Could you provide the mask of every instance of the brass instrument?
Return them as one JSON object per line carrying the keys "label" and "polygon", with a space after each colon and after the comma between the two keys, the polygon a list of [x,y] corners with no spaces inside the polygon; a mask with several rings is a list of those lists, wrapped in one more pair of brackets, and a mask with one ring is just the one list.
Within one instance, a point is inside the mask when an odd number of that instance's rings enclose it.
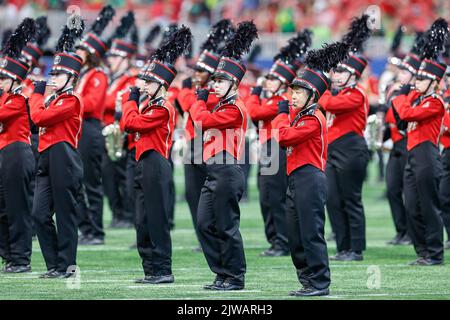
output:
{"label": "brass instrument", "polygon": [[369,150],[374,151],[381,149],[383,142],[383,131],[384,119],[383,112],[378,112],[371,115],[367,118],[366,139]]}
{"label": "brass instrument", "polygon": [[[122,132],[120,128],[119,121],[115,120],[112,124],[106,126],[102,129],[102,133],[105,138],[105,145],[107,152],[107,154],[112,161],[117,161],[121,159],[125,154],[124,145],[126,134]],[[117,113],[121,111],[122,95],[123,91],[120,91],[117,98],[115,108]]]}

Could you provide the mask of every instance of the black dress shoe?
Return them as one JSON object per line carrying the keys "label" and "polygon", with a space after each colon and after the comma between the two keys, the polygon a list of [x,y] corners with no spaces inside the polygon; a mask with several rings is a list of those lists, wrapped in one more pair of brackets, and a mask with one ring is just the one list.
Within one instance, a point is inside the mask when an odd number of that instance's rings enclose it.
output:
{"label": "black dress shoe", "polygon": [[410,237],[409,237],[406,233],[401,239],[399,242],[400,245],[412,245],[412,241]]}
{"label": "black dress shoe", "polygon": [[289,256],[290,254],[289,250],[275,248],[271,250],[267,250],[262,253],[262,256],[269,257],[274,257]]}
{"label": "black dress shoe", "polygon": [[363,254],[358,252],[359,253],[352,251],[348,253],[344,259],[344,261],[363,261]]}
{"label": "black dress shoe", "polygon": [[145,284],[158,284],[173,283],[174,281],[174,276],[172,275],[151,276],[148,275],[143,278],[144,279],[139,279],[135,281],[136,283]]}
{"label": "black dress shoe", "polygon": [[87,236],[89,237],[84,237],[80,240],[79,240],[78,244],[81,245],[103,245],[105,244],[104,239],[96,238],[95,238],[91,236]]}
{"label": "black dress shoe", "polygon": [[267,249],[260,253],[260,256],[267,256],[269,254],[275,249],[273,245],[271,245],[271,247]]}
{"label": "black dress shoe", "polygon": [[8,264],[10,265],[6,266],[3,272],[6,273],[24,273],[31,272],[31,266],[29,265],[18,265]]}
{"label": "black dress shoe", "polygon": [[394,238],[388,241],[387,240],[387,244],[392,245],[399,245],[402,243],[400,243],[403,237],[403,235],[399,233],[394,237]]}
{"label": "black dress shoe", "polygon": [[341,252],[337,252],[336,255],[332,256],[331,255],[329,259],[335,261],[346,261],[348,253],[348,251],[339,251]]}
{"label": "black dress shoe", "polygon": [[409,265],[414,266],[429,266],[442,265],[444,261],[440,260],[435,260],[428,258],[421,257],[416,260],[412,262],[409,263]]}
{"label": "black dress shoe", "polygon": [[4,271],[12,264],[11,262],[7,262],[7,261],[3,259],[2,261],[2,265],[3,265],[0,271],[2,272],[6,272]]}
{"label": "black dress shoe", "polygon": [[206,290],[213,290],[215,286],[216,287],[220,287],[223,283],[225,279],[224,277],[217,275],[213,283],[211,284],[207,284],[202,287]]}
{"label": "black dress shoe", "polygon": [[45,279],[49,279],[60,278],[62,277],[63,273],[60,272],[55,269],[50,269],[45,273],[39,276],[39,278]]}
{"label": "black dress shoe", "polygon": [[313,287],[309,286],[296,291],[292,291],[288,294],[291,296],[300,296],[307,297],[318,296],[322,296],[329,295],[329,288],[323,289],[317,289]]}
{"label": "black dress shoe", "polygon": [[245,286],[244,283],[233,283],[226,280],[221,284],[222,285],[212,287],[212,290],[225,291],[243,290]]}

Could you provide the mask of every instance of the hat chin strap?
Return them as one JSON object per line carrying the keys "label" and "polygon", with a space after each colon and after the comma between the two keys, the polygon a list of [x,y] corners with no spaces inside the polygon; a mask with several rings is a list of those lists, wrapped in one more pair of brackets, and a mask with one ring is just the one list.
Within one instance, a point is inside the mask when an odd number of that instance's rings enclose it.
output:
{"label": "hat chin strap", "polygon": [[308,89],[309,95],[308,93],[308,97],[303,106],[301,110],[305,109],[308,105],[308,104],[310,101],[313,95],[314,94],[312,90]]}
{"label": "hat chin strap", "polygon": [[225,100],[229,95],[232,88],[234,84],[234,81],[231,81],[231,83],[225,94],[221,97],[220,98],[221,100]]}
{"label": "hat chin strap", "polygon": [[58,93],[58,94],[65,90],[65,89],[69,82],[72,78],[72,75],[70,74],[69,73],[66,81],[64,85],[65,86],[63,86],[59,89],[58,89],[56,93]]}
{"label": "hat chin strap", "polygon": [[158,88],[157,89],[153,95],[151,96],[149,101],[152,101],[157,98],[157,94],[158,94],[162,86],[162,84],[159,84]]}

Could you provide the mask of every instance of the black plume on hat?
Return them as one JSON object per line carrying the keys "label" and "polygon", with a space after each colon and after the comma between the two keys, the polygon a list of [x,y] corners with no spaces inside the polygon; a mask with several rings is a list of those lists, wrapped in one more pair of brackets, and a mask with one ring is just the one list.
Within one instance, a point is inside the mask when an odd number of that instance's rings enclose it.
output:
{"label": "black plume on hat", "polygon": [[304,29],[295,36],[288,40],[288,44],[279,50],[281,51],[274,57],[274,61],[280,59],[283,63],[290,64],[294,60],[298,59],[305,54],[308,49],[311,45],[312,41],[312,32],[308,29]]}
{"label": "black plume on hat", "polygon": [[115,16],[115,12],[114,8],[110,5],[105,5],[107,6],[103,7],[101,11],[95,20],[90,30],[94,33],[99,36],[102,34],[106,27],[113,18]]}
{"label": "black plume on hat", "polygon": [[305,63],[309,68],[314,69],[320,70],[324,72],[328,72],[337,66],[341,62],[345,60],[349,57],[349,44],[345,42],[335,42],[335,43],[323,45],[321,49],[311,50],[306,55]]}
{"label": "black plume on hat", "polygon": [[391,45],[390,52],[393,54],[397,53],[401,45],[401,44],[405,30],[405,28],[403,25],[399,25],[394,36],[393,41]]}
{"label": "black plume on hat", "polygon": [[176,23],[172,23],[166,27],[163,32],[161,40],[159,44],[159,47],[163,46],[166,42],[170,40],[172,35],[179,29],[177,24]]}
{"label": "black plume on hat", "polygon": [[21,55],[21,51],[23,47],[27,44],[27,42],[31,40],[34,35],[36,31],[36,26],[34,20],[30,18],[25,18],[21,23],[10,36],[3,49],[3,53],[7,56],[14,59],[18,59]]}
{"label": "black plume on hat", "polygon": [[51,31],[48,26],[47,21],[47,17],[45,16],[40,16],[35,20],[36,28],[36,33],[34,37],[36,44],[40,47],[44,46],[47,42],[49,38],[51,35]]}
{"label": "black plume on hat", "polygon": [[187,27],[183,26],[178,29],[165,39],[164,43],[155,51],[151,58],[151,59],[166,63],[173,65],[179,56],[186,52],[191,42],[192,35],[190,29]]}
{"label": "black plume on hat", "polygon": [[218,49],[221,42],[228,40],[230,34],[230,30],[232,33],[233,27],[231,21],[228,19],[222,19],[213,25],[207,37],[207,39],[201,46],[201,50],[207,50],[213,52],[217,52]]}
{"label": "black plume on hat", "polygon": [[5,48],[5,46],[11,35],[12,35],[13,31],[12,29],[5,29],[3,32],[2,37],[1,48]]}
{"label": "black plume on hat", "polygon": [[343,37],[342,41],[348,43],[352,52],[360,52],[363,50],[363,46],[365,42],[370,36],[372,32],[368,27],[368,23],[370,18],[368,15],[364,14],[359,18],[354,18],[351,23],[349,31]]}
{"label": "black plume on hat", "polygon": [[136,46],[136,48],[139,44],[139,33],[136,25],[134,23],[132,27],[131,26],[130,37],[132,44]]}
{"label": "black plume on hat", "polygon": [[108,40],[108,44],[114,39],[121,39],[125,37],[128,33],[135,22],[135,17],[133,12],[132,11],[128,11],[126,15],[122,16],[119,26],[118,26]]}
{"label": "black plume on hat", "polygon": [[145,39],[145,43],[148,44],[152,43],[159,34],[161,30],[161,26],[158,24],[151,28],[146,38]]}
{"label": "black plume on hat", "polygon": [[258,38],[258,34],[257,29],[255,25],[252,21],[245,21],[238,24],[238,27],[236,31],[230,38],[226,43],[222,51],[222,56],[234,59],[239,61],[244,53],[248,53],[251,45],[254,40]]}
{"label": "black plume on hat", "polygon": [[426,59],[437,60],[439,54],[445,50],[445,45],[448,37],[449,31],[448,24],[444,18],[438,18],[432,25],[429,30],[427,30],[423,36],[423,40],[425,44],[422,51],[420,53],[421,59]]}
{"label": "black plume on hat", "polygon": [[81,38],[85,27],[84,22],[81,17],[82,16],[76,15],[72,15],[69,19],[68,23],[64,27],[62,33],[57,43],[55,51],[58,52],[69,52],[73,50],[75,43],[77,39]]}

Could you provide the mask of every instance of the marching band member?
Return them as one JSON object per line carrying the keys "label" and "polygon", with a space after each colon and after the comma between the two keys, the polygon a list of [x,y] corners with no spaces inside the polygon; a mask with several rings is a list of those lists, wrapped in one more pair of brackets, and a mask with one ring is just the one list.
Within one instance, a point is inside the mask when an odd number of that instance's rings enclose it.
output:
{"label": "marching band member", "polygon": [[337,43],[332,45],[327,45],[320,50],[309,52],[305,61],[307,65],[292,82],[291,87],[293,91],[292,100],[293,108],[290,119],[289,100],[282,100],[278,102],[278,116],[272,121],[273,129],[278,130],[278,139],[281,146],[286,147],[288,183],[287,200],[287,227],[291,257],[296,268],[299,281],[304,288],[289,293],[294,296],[320,296],[329,294],[330,274],[326,241],[324,237],[325,213],[325,204],[327,196],[327,183],[325,172],[327,157],[327,146],[328,142],[326,120],[317,103],[322,94],[328,89],[330,81],[324,72],[329,72],[339,62],[347,57],[348,45],[344,43]]}
{"label": "marching band member", "polygon": [[239,228],[240,215],[239,202],[242,196],[244,187],[244,174],[238,163],[242,156],[244,145],[247,122],[247,111],[243,102],[239,99],[237,91],[239,84],[245,73],[245,67],[240,60],[243,53],[248,51],[253,40],[257,38],[257,30],[253,22],[243,22],[238,25],[236,33],[226,42],[218,67],[212,77],[214,84],[214,94],[219,98],[219,102],[211,112],[207,108],[209,89],[200,89],[197,94],[197,101],[190,107],[189,111],[196,126],[201,126],[204,135],[203,156],[206,166],[207,176],[200,196],[197,214],[197,228],[199,239],[209,267],[216,275],[215,281],[210,285],[206,285],[204,289],[221,290],[244,290],[246,266],[243,244]]}
{"label": "marching band member", "polygon": [[[327,208],[334,231],[336,235],[337,254],[330,259],[350,261],[363,260],[362,252],[366,249],[364,208],[362,202],[362,187],[366,173],[366,169],[369,158],[369,152],[364,136],[369,107],[367,95],[357,83],[360,78],[368,62],[360,55],[351,54],[347,60],[339,64],[333,71],[333,83],[340,91],[334,96],[327,90],[320,99],[319,104],[327,111],[328,127],[328,159],[326,173],[328,184],[328,191]],[[360,51],[364,41],[371,35],[367,25],[369,16],[365,15],[361,18],[355,19],[352,23],[350,31],[344,38],[345,41],[352,42],[352,51]],[[357,36],[352,36],[355,32]]]}
{"label": "marching band member", "polygon": [[103,200],[104,194],[102,184],[101,166],[106,143],[102,134],[102,124],[105,98],[108,86],[108,79],[107,72],[104,68],[102,61],[108,49],[108,43],[100,38],[102,33],[115,14],[114,9],[109,5],[103,8],[91,27],[91,32],[87,34],[81,42],[76,52],[83,60],[83,65],[75,92],[81,96],[84,105],[83,132],[79,145],[79,150],[83,161],[84,173],[83,182],[87,200],[87,204],[83,208],[79,221],[79,228],[81,232],[80,245],[95,245],[104,244],[103,215]]}
{"label": "marching band member", "polygon": [[181,27],[170,36],[160,48],[156,50],[148,67],[143,75],[145,82],[144,90],[148,97],[145,104],[139,101],[140,96],[139,89],[134,86],[131,90],[128,101],[123,106],[123,114],[122,119],[124,127],[127,131],[136,133],[136,158],[137,162],[135,191],[136,189],[137,229],[137,247],[142,261],[145,277],[136,281],[139,283],[152,284],[171,283],[175,281],[172,272],[172,248],[169,221],[169,209],[170,201],[168,191],[170,184],[171,167],[168,160],[172,142],[172,137],[175,124],[175,109],[165,98],[167,91],[177,72],[173,66],[176,60],[186,49],[190,42],[191,32],[187,27]]}
{"label": "marching band member", "polygon": [[21,93],[22,83],[26,78],[29,67],[21,58],[20,54],[23,47],[35,32],[35,21],[27,17],[17,28],[6,43],[2,51],[6,54],[0,65],[0,88],[2,92],[0,98],[0,254],[5,265],[2,271],[8,273],[22,273],[31,271],[32,235],[32,226],[30,194],[30,182],[35,171],[35,164],[31,148],[29,120],[25,97]]}
{"label": "marching band member", "polygon": [[446,249],[450,249],[450,67],[448,67],[448,61],[447,63],[447,70],[445,79],[446,85],[446,90],[443,95],[443,98],[446,105],[446,111],[444,121],[444,131],[440,140],[440,142],[443,148],[441,156],[442,158],[443,171],[441,180],[440,185],[441,203],[442,209],[442,215],[444,226],[446,230],[447,236],[447,241],[445,247]]}
{"label": "marching band member", "polygon": [[283,256],[289,254],[289,250],[286,226],[286,192],[287,188],[286,157],[285,151],[279,146],[274,132],[271,131],[271,121],[277,116],[278,110],[277,103],[282,100],[289,101],[288,87],[295,77],[299,66],[296,62],[307,50],[311,43],[311,34],[310,30],[304,30],[289,40],[289,44],[281,49],[274,59],[274,63],[266,77],[265,86],[268,97],[261,100],[262,86],[257,86],[252,89],[250,97],[246,101],[246,106],[252,121],[259,123],[259,140],[261,147],[258,177],[258,185],[260,197],[260,206],[264,221],[266,237],[271,247],[263,252],[262,256]]}
{"label": "marching band member", "polygon": [[[177,99],[182,109],[185,113],[185,134],[187,145],[183,161],[184,165],[185,183],[185,197],[188,204],[197,238],[199,239],[197,228],[197,216],[198,204],[202,188],[206,178],[206,168],[202,158],[202,132],[195,126],[191,115],[189,109],[197,101],[196,92],[199,89],[207,89],[213,93],[213,83],[210,78],[214,72],[220,60],[219,50],[219,45],[226,40],[233,28],[230,20],[225,19],[218,22],[212,27],[207,39],[201,46],[202,52],[195,65],[195,72],[193,76],[183,80],[181,89]],[[216,106],[219,101],[218,97],[213,94],[209,94],[207,102],[207,109],[211,110]],[[193,250],[201,251],[201,247]]]}
{"label": "marching band member", "polygon": [[[72,16],[65,27],[57,45],[53,65],[50,73],[52,76],[50,85],[52,89],[52,94],[45,97],[46,81],[35,82],[34,91],[29,100],[31,119],[39,128],[39,156],[35,195],[33,205],[33,214],[37,235],[42,253],[48,270],[40,278],[66,278],[72,276],[75,272],[78,239],[77,230],[77,219],[83,198],[82,191],[83,165],[77,148],[81,133],[83,110],[83,103],[81,98],[73,91],[82,66],[82,58],[72,52],[74,43],[82,35],[84,24],[80,16]],[[56,226],[52,216],[56,215]]]}
{"label": "marching band member", "polygon": [[[120,96],[130,87],[134,85],[135,77],[131,72],[131,59],[137,50],[137,43],[131,39],[131,31],[135,21],[133,12],[129,12],[121,18],[121,22],[112,36],[113,39],[111,48],[107,54],[107,61],[110,69],[109,86],[106,94],[103,118],[103,124],[110,127],[115,125],[117,129],[112,129],[114,135],[116,130],[120,130],[117,119],[120,114],[115,115],[117,111],[121,111],[120,102],[121,104]],[[126,191],[126,155],[123,151],[122,156],[110,158],[110,152],[104,153],[102,169],[102,177],[105,194],[108,198],[110,207],[112,212],[112,218],[111,227],[133,227],[133,208],[127,198],[129,195]],[[107,147],[112,148],[116,146],[110,146],[107,142]],[[119,148],[125,147],[122,144]]]}
{"label": "marching band member", "polygon": [[[444,102],[441,96],[435,93],[436,88],[445,73],[446,65],[436,60],[448,34],[448,23],[440,17],[433,24],[423,37],[426,44],[421,54],[423,61],[416,76],[415,83],[415,89],[409,91],[407,95],[403,94],[394,99],[392,103],[399,115],[400,119],[408,122],[408,139],[407,143],[408,157],[404,177],[404,185],[405,203],[411,226],[410,235],[418,258],[409,264],[423,266],[443,264],[443,230],[442,213],[440,201],[439,186],[442,169],[438,145],[442,125],[445,112]],[[405,91],[410,90],[406,86]]]}

